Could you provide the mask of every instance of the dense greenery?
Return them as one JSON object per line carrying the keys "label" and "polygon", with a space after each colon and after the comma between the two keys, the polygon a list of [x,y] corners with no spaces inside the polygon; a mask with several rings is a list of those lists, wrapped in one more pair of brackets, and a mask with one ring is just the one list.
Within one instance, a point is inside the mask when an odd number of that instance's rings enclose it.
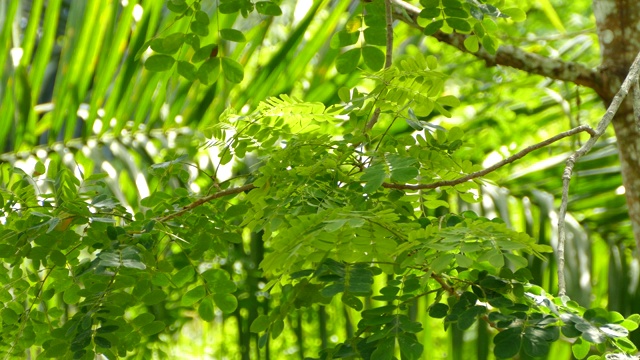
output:
{"label": "dense greenery", "polygon": [[[13,2],[4,8],[5,24],[0,39],[8,45],[22,5],[31,16],[22,32],[20,57],[7,51],[2,90],[3,108],[0,142],[4,148],[1,169],[0,290],[0,354],[6,358],[37,357],[92,359],[99,353],[110,359],[187,356],[183,338],[211,336],[222,350],[201,349],[213,358],[284,356],[323,358],[410,359],[465,356],[461,349],[466,335],[474,333],[478,358],[530,357],[632,355],[638,351],[628,335],[640,325],[640,317],[611,298],[608,310],[605,286],[591,293],[591,280],[578,279],[585,266],[580,247],[588,241],[581,226],[570,215],[570,237],[577,256],[567,256],[568,297],[557,293],[549,218],[555,214],[552,194],[561,191],[561,173],[548,152],[531,153],[536,170],[522,168],[513,176],[503,166],[488,174],[485,157],[505,159],[524,146],[567,129],[553,119],[567,109],[569,102],[597,109],[595,94],[541,80],[545,90],[515,89],[516,97],[526,94],[532,99],[507,100],[504,82],[530,85],[541,82],[501,68],[490,74],[479,72],[478,64],[433,42],[431,34],[467,34],[460,48],[495,55],[504,36],[540,24],[541,13],[527,4],[446,0],[420,0],[422,33],[408,26],[411,16],[393,0],[313,2],[302,16],[294,2],[181,0],[70,4],[53,90],[48,93],[42,83],[65,2]],[[620,181],[616,178],[598,189],[577,189],[572,209],[586,226],[597,223],[600,212],[590,198],[612,196]],[[618,263],[630,267],[628,227],[606,218],[594,245],[622,249]],[[600,176],[603,160],[614,167],[608,139],[578,170]],[[548,151],[565,158],[580,138],[551,144]],[[108,23],[97,32],[88,29],[98,20]],[[457,349],[446,349],[444,328]],[[609,263],[593,260],[592,269],[604,269]],[[512,197],[501,195],[497,183],[511,190]],[[549,3],[543,15],[553,19],[554,8]],[[586,114],[587,122],[597,120],[599,114]]]}

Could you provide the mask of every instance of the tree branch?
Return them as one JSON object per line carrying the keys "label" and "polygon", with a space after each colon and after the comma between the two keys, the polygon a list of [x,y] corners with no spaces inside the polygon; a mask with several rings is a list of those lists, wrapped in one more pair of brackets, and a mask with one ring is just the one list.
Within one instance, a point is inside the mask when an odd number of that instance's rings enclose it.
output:
{"label": "tree branch", "polygon": [[[560,59],[551,58],[528,52],[516,47],[508,45],[501,45],[494,56],[481,47],[477,53],[469,52],[464,45],[465,35],[457,33],[447,34],[439,31],[432,36],[439,41],[453,46],[464,52],[469,53],[486,62],[487,66],[503,65],[553,79],[571,82],[594,89],[597,93],[601,94],[603,90],[601,77],[598,72],[579,63],[573,62],[567,62]],[[394,5],[394,13],[395,17],[413,27],[423,30],[425,28],[418,24],[420,9],[402,0],[391,0]]]}
{"label": "tree branch", "polygon": [[163,217],[157,219],[156,221],[161,222],[165,222],[174,218],[178,217],[191,210],[195,208],[211,201],[215,199],[251,190],[257,187],[252,184],[246,184],[246,185],[234,188],[230,188],[207,196],[199,199],[190,204],[185,206],[180,210],[176,212]]}
{"label": "tree branch", "polygon": [[567,159],[565,168],[563,174],[563,185],[561,206],[559,210],[558,231],[559,236],[558,247],[558,295],[563,297],[566,293],[566,285],[564,275],[564,258],[566,234],[565,227],[565,219],[568,203],[569,186],[574,165],[578,158],[590,151],[598,139],[605,131],[612,120],[630,89],[633,84],[637,84],[640,71],[640,53],[638,53],[625,79],[618,92],[613,99],[606,112],[598,124],[595,133],[585,144]]}
{"label": "tree branch", "polygon": [[460,178],[452,180],[447,180],[426,184],[405,184],[383,183],[382,186],[386,188],[405,190],[433,189],[445,186],[452,186],[466,182],[470,180],[484,176],[498,169],[523,157],[533,151],[546,146],[561,139],[584,131],[588,133],[593,137],[597,134],[592,128],[587,125],[582,125],[572,129],[561,133],[539,143],[532,145],[509,157],[491,166],[479,171],[472,173]]}
{"label": "tree branch", "polygon": [[[384,68],[386,69],[392,66],[393,43],[393,10],[391,4],[392,0],[384,0],[385,4],[386,35],[386,50],[385,63]],[[381,109],[377,106],[372,117],[366,125],[364,131],[365,132],[370,131],[377,122],[381,113]]]}

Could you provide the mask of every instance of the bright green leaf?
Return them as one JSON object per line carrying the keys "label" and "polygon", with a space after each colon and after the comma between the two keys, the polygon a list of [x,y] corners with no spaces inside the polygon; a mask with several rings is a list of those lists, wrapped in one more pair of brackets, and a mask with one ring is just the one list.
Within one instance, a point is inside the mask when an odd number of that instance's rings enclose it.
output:
{"label": "bright green leaf", "polygon": [[209,296],[203,299],[200,304],[198,308],[198,312],[202,320],[209,322],[213,321],[215,313],[214,312],[214,307],[212,298]]}
{"label": "bright green leaf", "polygon": [[228,293],[217,293],[213,295],[215,303],[220,309],[223,313],[228,314],[232,313],[237,308],[238,304],[237,298],[233,295]]}
{"label": "bright green leaf", "polygon": [[255,3],[255,7],[257,12],[263,15],[272,16],[278,16],[282,15],[282,11],[278,5],[270,1],[259,1]]}
{"label": "bright green leaf", "polygon": [[471,31],[471,26],[468,21],[458,18],[447,18],[446,21],[449,26],[454,29],[461,32],[467,32]]}
{"label": "bright green leaf", "polygon": [[172,276],[172,281],[177,287],[181,287],[183,286],[192,279],[195,274],[195,271],[192,266],[185,266]]}
{"label": "bright green leaf", "polygon": [[226,79],[233,83],[240,83],[244,78],[244,69],[242,65],[236,61],[230,58],[222,57],[222,70]]}
{"label": "bright green leaf", "polygon": [[184,306],[188,307],[199,301],[201,299],[206,295],[205,287],[201,285],[190,290],[182,296],[181,301],[181,305]]}
{"label": "bright green leaf", "polygon": [[479,49],[479,45],[478,36],[474,35],[473,35],[466,37],[464,41],[464,45],[467,50],[473,53],[477,52]]}
{"label": "bright green leaf", "polygon": [[384,181],[386,177],[386,173],[383,164],[376,164],[365,169],[363,174],[360,179],[362,181],[366,183],[363,190],[366,193],[371,193],[376,190],[381,186]]}
{"label": "bright green leaf", "polygon": [[141,327],[139,331],[141,335],[146,336],[150,336],[161,332],[165,329],[166,325],[161,321],[154,321],[150,323]]}
{"label": "bright green leaf", "polygon": [[374,71],[381,70],[385,63],[385,55],[383,51],[376,47],[372,46],[365,46],[361,49],[362,51],[362,57],[366,66],[370,69]]}
{"label": "bright green leaf", "polygon": [[578,359],[582,359],[586,357],[590,351],[591,345],[590,343],[579,338],[575,341],[571,347],[574,357]]}
{"label": "bright green leaf", "polygon": [[238,42],[245,42],[246,40],[245,36],[244,35],[241,31],[234,29],[226,28],[228,29],[220,29],[220,37],[225,40],[229,41]]}
{"label": "bright green leaf", "polygon": [[251,323],[250,327],[250,331],[255,333],[259,333],[264,331],[267,329],[270,322],[268,316],[264,315],[260,315]]}
{"label": "bright green leaf", "polygon": [[439,30],[441,29],[444,24],[444,20],[440,19],[432,22],[426,26],[425,27],[423,31],[424,35],[430,36],[434,34]]}
{"label": "bright green leaf", "polygon": [[152,55],[145,61],[144,65],[147,70],[157,72],[166,71],[170,69],[173,65],[175,63],[175,59],[173,57],[166,55]]}
{"label": "bright green leaf", "polygon": [[509,8],[507,9],[502,9],[501,12],[509,16],[513,21],[517,22],[521,22],[526,20],[526,13],[522,10],[518,8]]}
{"label": "bright green leaf", "polygon": [[196,80],[197,70],[197,68],[192,64],[188,62],[184,61],[178,61],[177,67],[177,71],[179,75],[183,76],[186,80],[192,81]]}
{"label": "bright green leaf", "polygon": [[336,58],[335,65],[338,72],[344,74],[352,73],[356,69],[360,59],[361,53],[361,48],[355,48],[345,52],[341,54]]}

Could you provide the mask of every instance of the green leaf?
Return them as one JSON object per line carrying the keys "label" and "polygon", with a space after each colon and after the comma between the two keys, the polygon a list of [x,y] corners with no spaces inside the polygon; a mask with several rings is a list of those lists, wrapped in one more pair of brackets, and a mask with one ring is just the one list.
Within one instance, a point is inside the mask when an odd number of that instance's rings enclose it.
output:
{"label": "green leaf", "polygon": [[426,26],[425,27],[423,31],[424,35],[430,36],[434,34],[439,30],[441,29],[444,24],[444,20],[440,19],[432,22]]}
{"label": "green leaf", "polygon": [[335,65],[338,72],[344,74],[352,73],[356,69],[360,59],[361,53],[361,48],[355,48],[345,52],[341,54],[336,58]]}
{"label": "green leaf", "polygon": [[507,260],[517,269],[526,268],[528,265],[528,260],[520,255],[516,255],[511,253],[505,252],[504,255]]}
{"label": "green leaf", "polygon": [[209,296],[203,299],[200,304],[198,308],[198,312],[202,320],[209,322],[213,321],[214,319],[214,306],[212,298]]}
{"label": "green leaf", "polygon": [[66,304],[70,305],[78,303],[81,297],[79,294],[80,288],[77,284],[73,283],[69,288],[64,291],[63,296],[63,300]]}
{"label": "green leaf", "polygon": [[335,33],[330,42],[330,48],[337,49],[341,47],[350,46],[356,44],[359,38],[359,32],[349,32],[345,30],[342,30],[336,33]]}
{"label": "green leaf", "polygon": [[602,326],[601,325],[600,329],[603,333],[609,337],[614,338],[626,337],[629,335],[629,331],[624,327],[620,325],[616,324],[606,324]]}
{"label": "green leaf", "polygon": [[225,40],[235,42],[246,42],[246,39],[244,35],[241,31],[234,29],[226,28],[228,29],[221,29],[220,32],[220,37]]}
{"label": "green leaf", "polygon": [[13,246],[12,246],[5,244],[0,244],[0,258],[10,258],[15,254],[16,250],[17,249]]}
{"label": "green leaf", "polygon": [[420,18],[431,19],[435,18],[440,17],[441,13],[441,9],[434,7],[429,8],[425,7],[421,11],[419,15]]}
{"label": "green leaf", "polygon": [[280,7],[276,4],[270,1],[259,1],[255,3],[255,7],[257,12],[263,15],[272,16],[278,16],[282,15],[282,11]]}
{"label": "green leaf", "polygon": [[521,22],[526,20],[526,13],[522,10],[518,8],[510,8],[506,9],[502,9],[501,12],[509,16],[515,22]]}
{"label": "green leaf", "polygon": [[238,304],[237,298],[233,295],[228,293],[217,293],[213,295],[214,302],[220,309],[223,313],[228,314],[232,313],[237,308]]}
{"label": "green leaf", "polygon": [[217,45],[213,44],[209,44],[200,48],[200,49],[195,52],[191,59],[192,64],[193,63],[197,63],[208,59],[216,56],[212,56],[212,53],[217,51]]}
{"label": "green leaf", "polygon": [[237,288],[234,282],[230,280],[230,276],[226,271],[219,269],[209,269],[200,275],[207,281],[207,286],[213,291],[217,293],[230,293],[235,292]]}
{"label": "green leaf", "polygon": [[546,356],[549,352],[550,345],[548,341],[542,337],[538,336],[541,332],[534,328],[528,328],[525,332],[523,340],[523,348],[525,353],[530,356],[535,357],[539,357]]}
{"label": "green leaf", "polygon": [[[42,175],[46,173],[46,169],[44,164],[39,160],[35,163],[33,176],[37,176],[35,177]],[[4,203],[5,202],[0,202],[0,203]]]}
{"label": "green leaf", "polygon": [[19,318],[18,314],[12,309],[7,307],[4,307],[0,312],[0,316],[3,322],[10,325],[16,324],[18,322]]}
{"label": "green leaf", "polygon": [[461,32],[467,32],[471,31],[471,26],[468,21],[458,18],[447,18],[446,21],[449,26],[454,29]]}
{"label": "green leaf", "polygon": [[167,71],[172,67],[176,60],[172,57],[167,55],[152,55],[145,61],[144,66],[147,70],[155,72]]}
{"label": "green leaf", "polygon": [[387,338],[381,341],[377,346],[375,351],[371,355],[370,359],[383,360],[390,360],[393,358],[395,347],[395,340],[392,336],[391,338]]}
{"label": "green leaf", "polygon": [[420,359],[423,352],[423,345],[418,342],[415,335],[411,334],[401,334],[398,338],[398,343],[402,357],[402,359],[412,360],[416,360]]}
{"label": "green leaf", "polygon": [[363,189],[364,193],[371,193],[378,189],[382,184],[386,177],[386,173],[383,164],[376,164],[365,169],[363,174],[360,179],[362,181],[366,183]]}
{"label": "green leaf", "polygon": [[465,19],[469,17],[469,15],[464,9],[460,8],[445,8],[444,11],[445,15],[448,17],[458,18]]}
{"label": "green leaf", "polygon": [[385,60],[385,56],[383,51],[376,47],[372,46],[364,46],[362,49],[362,55],[364,62],[371,70],[376,71],[380,70],[384,66]]}
{"label": "green leaf", "polygon": [[220,13],[225,14],[231,14],[235,13],[239,11],[241,7],[241,5],[240,1],[234,0],[230,1],[227,1],[220,3],[219,8]]}
{"label": "green leaf", "polygon": [[142,313],[132,320],[132,324],[137,327],[142,327],[146,325],[151,323],[155,318],[154,314],[148,313]]}
{"label": "green leaf", "polygon": [[202,284],[190,290],[182,296],[181,301],[181,305],[184,306],[188,307],[194,304],[204,297],[206,294],[205,288]]}
{"label": "green leaf", "polygon": [[192,279],[195,274],[195,271],[192,266],[187,265],[172,276],[172,282],[178,287],[182,287],[188,282]]}
{"label": "green leaf", "polygon": [[463,267],[468,268],[472,266],[473,264],[473,260],[463,254],[455,254],[456,263],[460,266]]}
{"label": "green leaf", "polygon": [[234,60],[226,57],[222,57],[222,68],[225,78],[229,81],[233,83],[239,83],[243,81],[244,75],[244,70],[241,64]]}
{"label": "green leaf", "polygon": [[494,338],[494,355],[499,358],[510,358],[518,354],[522,345],[522,337],[521,335],[522,329],[518,327],[507,329],[497,334]]}
{"label": "green leaf", "polygon": [[586,357],[589,353],[590,352],[591,344],[590,343],[579,338],[575,341],[571,347],[574,357],[578,359],[582,359]]}
{"label": "green leaf", "polygon": [[419,174],[418,168],[414,167],[404,167],[400,168],[391,168],[391,180],[398,182],[406,182],[415,179]]}
{"label": "green leaf", "polygon": [[386,46],[386,28],[382,27],[368,27],[363,31],[365,42],[369,45]]}
{"label": "green leaf", "polygon": [[180,14],[184,13],[189,7],[186,3],[185,1],[176,1],[172,0],[167,2],[167,9],[175,13]]}
{"label": "green leaf", "polygon": [[154,321],[141,327],[139,331],[141,335],[145,336],[149,336],[162,332],[165,328],[166,326],[164,322],[160,321]]}
{"label": "green leaf", "polygon": [[97,337],[94,337],[94,343],[98,346],[104,348],[111,348],[111,342],[107,339],[103,337],[99,336],[95,336]]}
{"label": "green leaf", "polygon": [[356,310],[356,311],[360,311],[363,309],[364,305],[360,299],[359,299],[355,296],[349,293],[343,293],[341,300],[342,303]]}
{"label": "green leaf", "polygon": [[110,333],[115,331],[119,329],[120,327],[116,325],[105,325],[107,326],[102,326],[95,331],[98,333]]}
{"label": "green leaf", "polygon": [[429,316],[433,318],[443,318],[447,315],[449,310],[449,306],[443,303],[437,303],[432,305],[429,309]]}
{"label": "green leaf", "polygon": [[198,70],[197,74],[197,78],[204,84],[211,84],[215,83],[218,79],[220,75],[221,67],[221,59],[217,57],[209,59],[202,64]]}
{"label": "green leaf", "polygon": [[477,52],[479,49],[479,45],[478,36],[474,35],[472,35],[465,38],[464,43],[465,48],[469,51],[473,53]]}
{"label": "green leaf", "polygon": [[449,267],[454,257],[454,254],[446,253],[438,256],[437,256],[435,260],[431,262],[430,266],[432,270],[436,273],[439,273],[443,271]]}
{"label": "green leaf", "polygon": [[268,316],[264,315],[260,315],[251,323],[250,327],[250,331],[254,333],[259,333],[264,331],[267,329],[270,322]]}
{"label": "green leaf", "polygon": [[146,305],[154,305],[164,301],[167,295],[165,294],[163,290],[159,289],[155,289],[143,296],[141,300]]}
{"label": "green leaf", "polygon": [[190,25],[190,30],[195,34],[202,37],[205,37],[209,35],[209,27],[201,22],[196,21],[192,21]]}
{"label": "green leaf", "polygon": [[495,55],[497,51],[496,44],[493,38],[492,37],[487,35],[488,36],[483,37],[482,42],[484,48],[491,54]]}
{"label": "green leaf", "polygon": [[179,75],[183,76],[186,80],[192,81],[196,80],[197,70],[197,68],[192,64],[186,61],[178,61],[177,67],[177,71]]}
{"label": "green leaf", "polygon": [[52,261],[54,265],[61,267],[65,266],[67,261],[66,257],[63,253],[58,250],[52,250],[50,254],[49,255],[50,260]]}
{"label": "green leaf", "polygon": [[185,35],[182,33],[175,33],[163,38],[158,38],[151,41],[150,46],[154,51],[159,53],[166,54],[173,54],[177,52],[181,48],[185,41]]}
{"label": "green leaf", "polygon": [[637,329],[638,328],[638,324],[632,320],[626,319],[619,324],[629,331],[633,331]]}
{"label": "green leaf", "polygon": [[210,24],[210,20],[208,14],[203,11],[199,10],[195,12],[195,20],[200,23],[206,26],[207,26]]}

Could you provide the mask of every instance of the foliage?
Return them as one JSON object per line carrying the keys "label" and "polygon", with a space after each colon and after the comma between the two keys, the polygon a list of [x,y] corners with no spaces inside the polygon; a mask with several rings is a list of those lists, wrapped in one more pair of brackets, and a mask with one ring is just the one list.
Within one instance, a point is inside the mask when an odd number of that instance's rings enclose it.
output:
{"label": "foliage", "polygon": [[[154,185],[148,195],[132,206],[114,191],[111,176],[51,154],[45,162],[34,162],[32,173],[7,163],[2,164],[2,222],[0,253],[5,266],[0,267],[1,337],[0,354],[18,358],[31,348],[42,350],[41,357],[90,359],[101,353],[109,359],[152,351],[166,357],[153,343],[166,341],[195,316],[208,323],[238,311],[243,302],[242,281],[230,261],[234,252],[259,235],[267,250],[259,266],[273,307],[255,316],[249,330],[259,334],[260,347],[281,336],[292,313],[311,307],[339,302],[360,319],[355,330],[334,346],[323,349],[318,358],[419,359],[425,348],[417,335],[427,327],[413,316],[418,299],[427,299],[429,316],[443,321],[444,327],[466,330],[482,321],[497,331],[493,339],[495,357],[546,356],[561,334],[571,340],[575,358],[586,358],[594,348],[600,353],[636,353],[636,347],[627,337],[640,323],[639,315],[625,316],[598,307],[586,308],[566,297],[554,297],[535,283],[529,266],[553,250],[507,225],[503,219],[486,217],[449,199],[475,204],[481,200],[482,180],[476,179],[452,185],[438,185],[441,181],[456,180],[483,168],[468,154],[470,135],[460,127],[433,124],[434,110],[449,118],[460,100],[446,89],[447,71],[438,72],[438,58],[417,53],[402,54],[387,68],[381,46],[387,45],[384,1],[366,2],[329,41],[334,50],[345,48],[335,59],[336,71],[360,80],[339,89],[333,101],[312,101],[285,94],[257,99],[251,109],[228,107],[204,131],[211,137],[202,150],[218,151],[212,174],[199,168],[194,154],[170,156],[139,173]],[[258,17],[265,22],[284,13],[274,1],[220,1],[213,16],[203,10],[202,1],[169,0],[165,7],[175,15],[166,30],[182,26],[178,32],[152,36],[139,35],[121,71],[144,64],[145,76],[168,79],[173,75],[217,89],[243,82],[247,69],[227,42],[244,43],[250,34],[211,20],[227,16]],[[431,19],[423,34],[430,35],[439,29],[472,34],[463,46],[475,52],[481,44],[490,53],[497,49],[496,19],[524,20],[522,10],[472,2],[422,1],[421,18]],[[50,117],[62,132],[74,128],[57,109]],[[221,180],[221,167],[235,162],[237,177]],[[382,115],[371,131],[366,129],[377,110]],[[360,60],[370,70],[360,79]],[[138,115],[132,127],[140,125],[146,115]],[[400,122],[404,131],[389,131]],[[106,94],[106,83],[96,88]],[[121,112],[112,106],[108,114]],[[152,106],[148,93],[143,100]]]}

